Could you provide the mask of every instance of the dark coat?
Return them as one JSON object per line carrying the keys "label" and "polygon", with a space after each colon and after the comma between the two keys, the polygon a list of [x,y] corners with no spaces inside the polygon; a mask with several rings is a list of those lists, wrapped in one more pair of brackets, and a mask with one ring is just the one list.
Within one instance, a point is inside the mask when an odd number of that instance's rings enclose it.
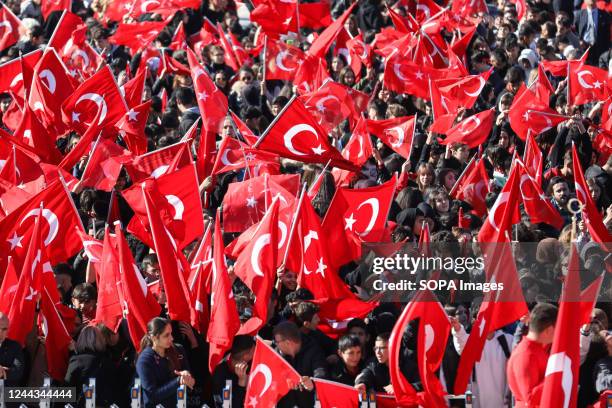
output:
{"label": "dark coat", "polygon": [[115,392],[117,388],[113,383],[114,374],[113,371],[114,366],[109,356],[99,353],[84,353],[74,355],[70,358],[65,378],[65,382],[72,386],[76,387],[77,393],[80,397],[77,402],[79,406],[84,406],[85,403],[82,392],[83,386],[89,384],[89,378],[96,378],[96,400],[103,405],[109,405],[118,402]]}
{"label": "dark coat", "polygon": [[0,366],[7,367],[8,369],[7,378],[5,381],[5,386],[19,386],[24,374],[24,357],[22,349],[18,342],[10,339],[5,339],[0,346]]}
{"label": "dark coat", "polygon": [[176,406],[176,396],[177,390],[180,384],[180,379],[171,371],[170,362],[167,358],[162,357],[151,348],[147,347],[141,353],[138,358],[136,365],[137,374],[141,381],[144,404],[145,408],[154,408],[156,405],[161,404],[167,407]]}

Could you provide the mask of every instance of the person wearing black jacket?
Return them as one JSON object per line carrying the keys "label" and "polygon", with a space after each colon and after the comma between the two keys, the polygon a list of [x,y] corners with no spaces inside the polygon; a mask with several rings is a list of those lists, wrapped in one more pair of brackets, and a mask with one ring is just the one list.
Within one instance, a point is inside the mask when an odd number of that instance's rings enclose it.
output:
{"label": "person wearing black jacket", "polygon": [[330,366],[330,380],[351,386],[355,386],[355,380],[357,376],[365,367],[362,357],[361,341],[356,335],[345,335],[340,338],[338,342],[338,354],[340,358],[338,361]]}
{"label": "person wearing black jacket", "polygon": [[214,370],[212,377],[212,383],[213,403],[215,408],[223,408],[223,392],[227,380],[232,381],[231,406],[236,407],[244,406],[244,402],[248,377],[247,372],[250,366],[255,350],[255,342],[251,336],[239,335],[233,339],[232,347],[228,356],[223,360],[219,364]]}
{"label": "person wearing black jacket", "polygon": [[392,393],[392,388],[389,369],[389,333],[384,333],[377,336],[375,341],[374,350],[375,357],[370,360],[355,380],[356,388],[363,392],[373,388],[377,392],[383,392]]}
{"label": "person wearing black jacket", "polygon": [[20,383],[24,374],[24,356],[21,347],[18,342],[7,338],[9,326],[9,320],[7,316],[0,311],[0,379],[5,379],[5,386],[18,386]]}
{"label": "person wearing black jacket", "polygon": [[275,346],[285,360],[302,376],[300,386],[296,389],[292,390],[278,402],[277,408],[291,408],[295,407],[306,408],[311,408],[314,404],[314,384],[311,378],[327,378],[327,372],[326,362],[323,353],[317,344],[308,337],[303,335],[295,323],[287,321],[284,321],[275,326],[273,332]]}

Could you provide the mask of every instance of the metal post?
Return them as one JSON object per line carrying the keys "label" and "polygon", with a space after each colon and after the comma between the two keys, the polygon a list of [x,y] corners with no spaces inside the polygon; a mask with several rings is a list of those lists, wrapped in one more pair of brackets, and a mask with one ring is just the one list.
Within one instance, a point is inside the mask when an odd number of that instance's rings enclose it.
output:
{"label": "metal post", "polygon": [[95,378],[91,378],[89,379],[89,383],[87,386],[83,385],[83,390],[85,398],[85,408],[95,408],[96,406],[96,394],[95,390],[96,382]]}
{"label": "metal post", "polygon": [[[50,399],[42,399],[39,404],[39,408],[50,408]],[[47,390],[50,389],[51,384],[51,380],[50,377],[44,377],[43,382],[43,388]]]}
{"label": "metal post", "polygon": [[4,395],[4,380],[2,379],[0,379],[0,408],[5,408]]}
{"label": "metal post", "polygon": [[177,408],[186,408],[187,404],[187,389],[185,385],[181,385],[177,390]]}
{"label": "metal post", "polygon": [[362,408],[368,408],[368,399],[367,392],[365,391],[359,393],[359,402],[360,400],[359,407]]}
{"label": "metal post", "polygon": [[141,382],[139,378],[135,378],[134,385],[131,389],[131,408],[140,408],[141,406]]}
{"label": "metal post", "polygon": [[232,402],[232,381],[230,380],[226,380],[225,386],[223,389],[222,394],[223,408],[231,408]]}
{"label": "metal post", "polygon": [[376,408],[376,395],[375,391],[373,391],[368,394],[369,400],[369,408]]}
{"label": "metal post", "polygon": [[472,408],[473,406],[473,396],[472,392],[468,390],[465,394],[465,407],[468,408]]}

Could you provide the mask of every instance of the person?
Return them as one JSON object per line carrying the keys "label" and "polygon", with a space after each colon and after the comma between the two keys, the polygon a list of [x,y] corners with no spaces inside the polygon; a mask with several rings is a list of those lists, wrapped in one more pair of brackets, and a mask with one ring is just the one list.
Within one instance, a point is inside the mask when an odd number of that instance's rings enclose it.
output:
{"label": "person", "polygon": [[22,349],[18,342],[7,338],[9,327],[9,317],[0,311],[0,379],[5,380],[5,385],[10,387],[19,386],[22,379],[25,373],[25,361]]}
{"label": "person", "polygon": [[232,397],[231,404],[238,407],[243,406],[246,393],[246,389],[248,378],[248,370],[254,354],[255,348],[255,341],[251,336],[241,335],[237,335],[233,340],[230,352],[217,366],[214,370],[212,378],[212,388],[214,407],[221,408],[224,406],[222,396],[227,380],[232,381]]}
{"label": "person", "polygon": [[376,337],[374,347],[374,353],[375,357],[369,361],[355,380],[355,388],[362,392],[372,389],[378,392],[394,393],[390,378],[389,365],[389,333],[381,333]]}
{"label": "person", "polygon": [[172,328],[169,320],[157,316],[147,323],[147,332],[141,341],[141,350],[136,363],[136,372],[141,381],[144,404],[145,408],[153,408],[160,404],[166,406],[176,405],[176,395],[179,385],[185,385],[189,388],[193,388],[195,381],[189,371],[176,369],[169,358],[169,351],[173,345]]}
{"label": "person", "polygon": [[574,21],[575,29],[581,41],[581,45],[583,49],[589,48],[589,52],[587,60],[590,65],[597,65],[599,57],[603,52],[607,51],[610,45],[610,28],[611,20],[608,11],[598,9],[595,0],[584,0],[586,8],[576,11]]}
{"label": "person", "polygon": [[360,374],[364,367],[362,356],[362,348],[360,339],[354,335],[343,335],[338,341],[338,348],[337,352],[340,359],[335,363],[330,366],[330,380],[347,385],[354,386],[357,375]]}
{"label": "person", "polygon": [[274,343],[281,356],[301,375],[301,381],[298,387],[290,391],[284,397],[280,399],[277,405],[278,408],[287,408],[292,407],[309,408],[313,406],[314,402],[314,385],[312,378],[327,378],[327,365],[323,353],[318,345],[307,336],[303,335],[296,324],[288,321],[284,321],[275,326],[273,330]]}
{"label": "person", "polygon": [[532,310],[529,316],[529,325],[528,332],[513,351],[507,365],[507,371],[508,385],[515,398],[517,408],[535,407],[539,405],[542,394],[550,347],[554,337],[554,332],[558,311],[556,306],[546,303],[538,303]]}

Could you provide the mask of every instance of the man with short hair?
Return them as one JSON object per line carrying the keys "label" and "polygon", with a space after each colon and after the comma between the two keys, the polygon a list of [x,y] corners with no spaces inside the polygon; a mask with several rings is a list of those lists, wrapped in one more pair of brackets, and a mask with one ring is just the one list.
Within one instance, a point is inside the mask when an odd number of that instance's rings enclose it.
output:
{"label": "man with short hair", "polygon": [[198,108],[193,90],[189,88],[181,87],[177,89],[176,94],[177,107],[181,115],[179,127],[179,134],[184,135],[200,116],[199,108]]}
{"label": "man with short hair", "polygon": [[311,408],[314,404],[314,385],[312,378],[327,378],[326,362],[323,353],[317,344],[308,337],[302,334],[296,324],[288,321],[284,321],[275,326],[273,331],[274,341],[276,348],[284,359],[301,375],[301,382],[299,386],[280,399],[277,405],[278,408],[291,408],[296,407]]}
{"label": "man with short hair", "polygon": [[382,392],[393,393],[393,389],[390,378],[389,365],[389,341],[390,333],[384,333],[378,335],[375,340],[374,350],[375,358],[370,361],[357,377],[355,380],[355,388],[363,392],[373,388],[376,392]]}
{"label": "man with short hair", "polygon": [[529,331],[512,353],[508,361],[507,370],[508,384],[516,400],[516,408],[538,407],[542,394],[547,364],[551,345],[554,338],[554,333],[558,310],[556,306],[546,303],[538,303],[531,312],[529,319]]}
{"label": "man with short hair", "polygon": [[12,387],[15,386],[19,386],[24,374],[24,356],[21,347],[18,342],[7,338],[9,326],[9,319],[4,313],[0,312],[0,379],[5,381],[4,385]]}
{"label": "man with short hair", "polygon": [[247,370],[253,358],[255,347],[255,341],[252,336],[238,335],[234,337],[231,350],[227,357],[222,360],[214,370],[212,377],[212,387],[214,406],[218,408],[223,407],[222,393],[227,379],[232,381],[232,395],[231,406],[244,406],[248,376]]}

